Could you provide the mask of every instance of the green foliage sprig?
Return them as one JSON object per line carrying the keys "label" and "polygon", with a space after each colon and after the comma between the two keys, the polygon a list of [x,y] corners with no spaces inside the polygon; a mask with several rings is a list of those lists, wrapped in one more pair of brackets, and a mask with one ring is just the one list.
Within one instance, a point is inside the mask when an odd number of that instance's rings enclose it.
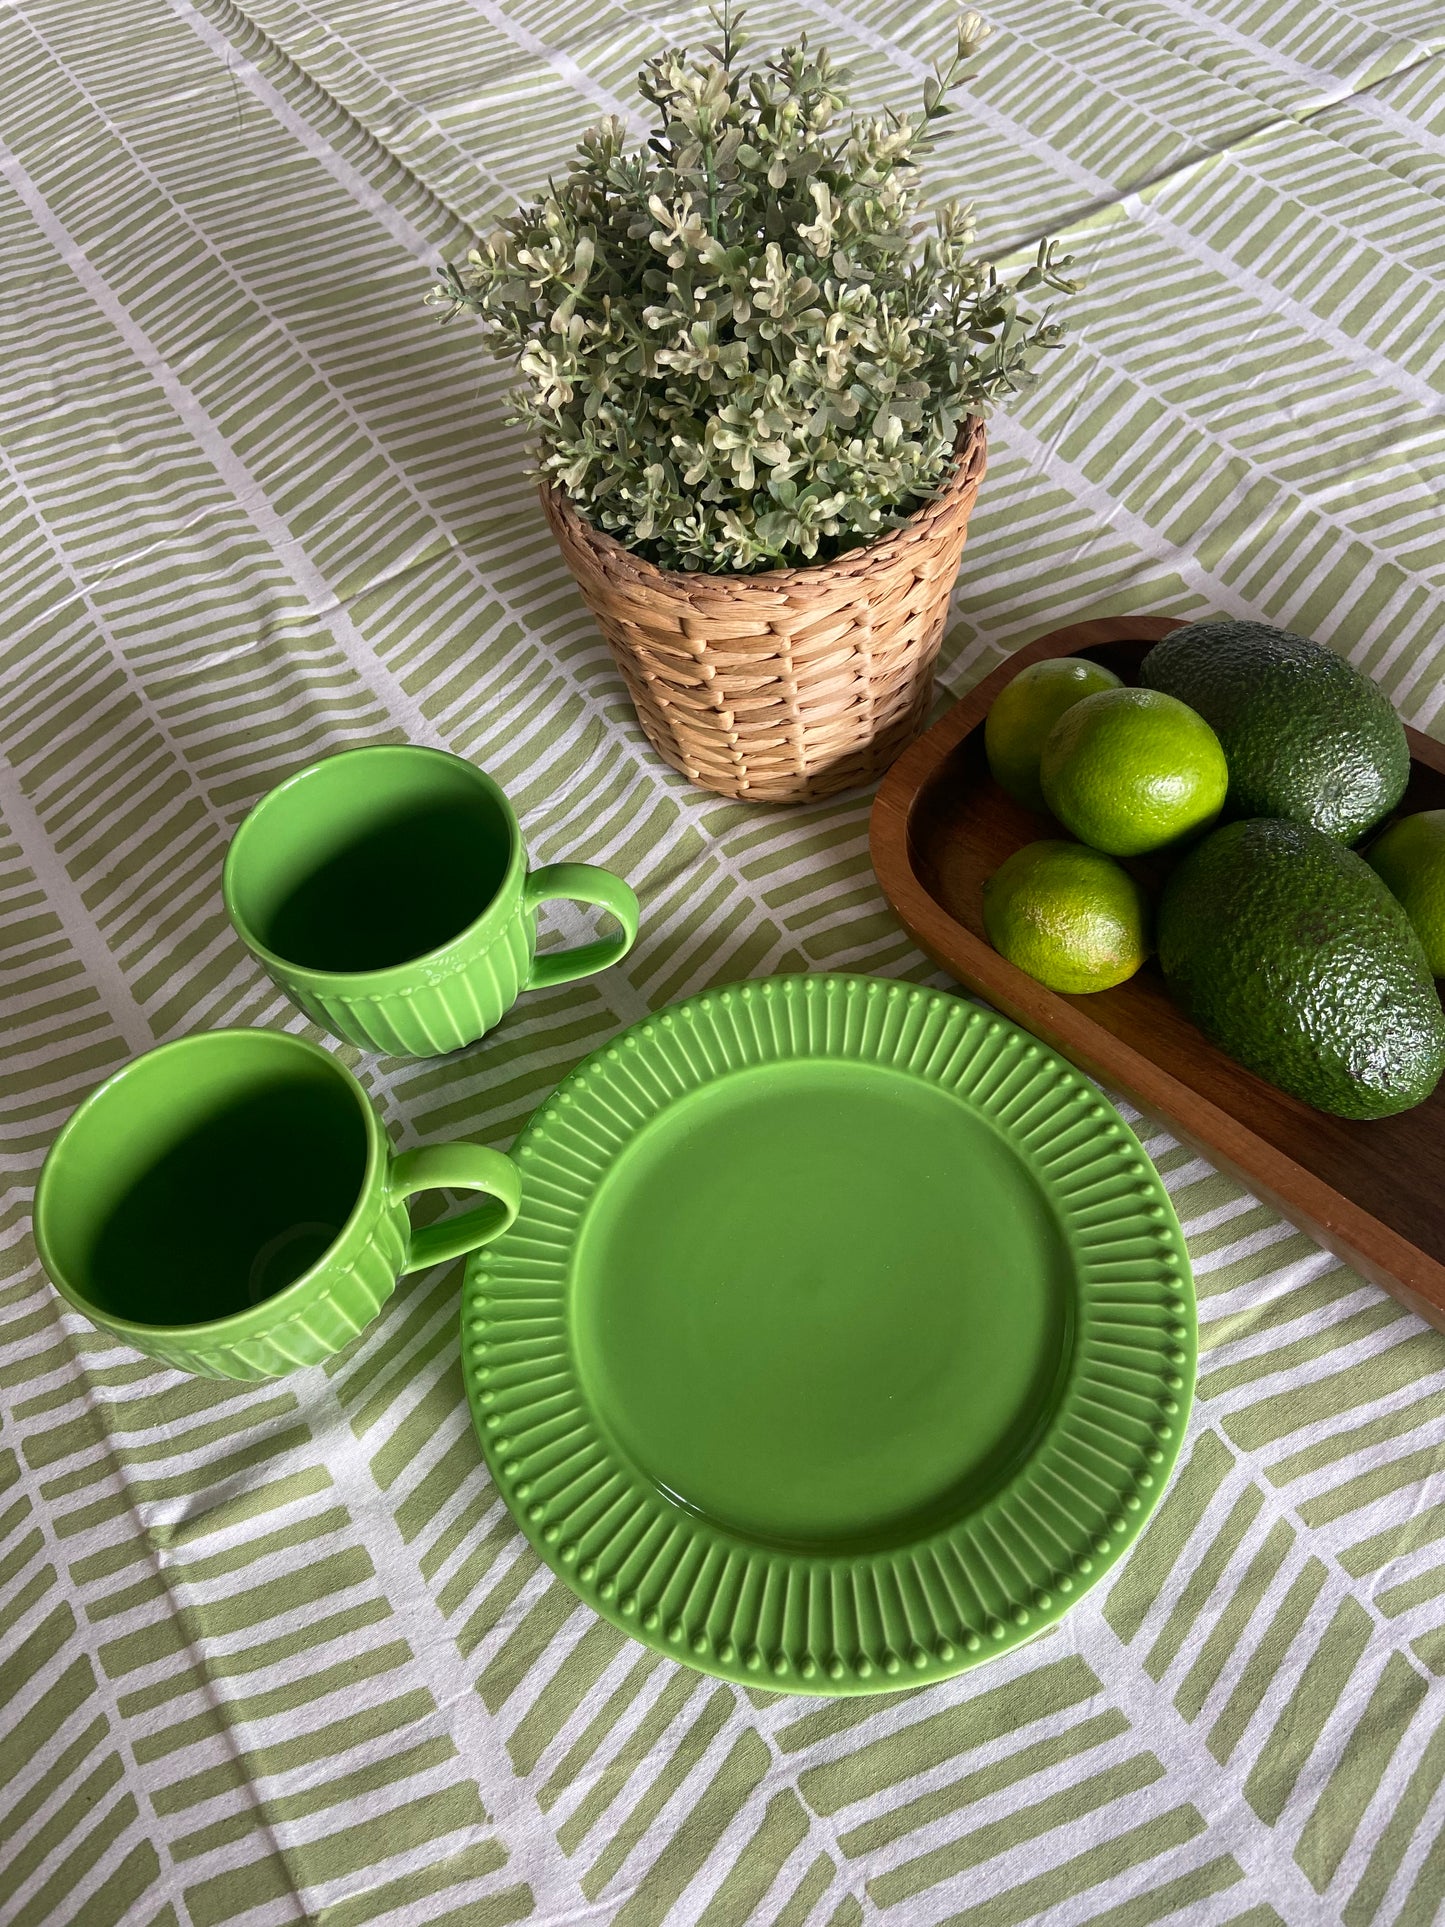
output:
{"label": "green foliage sprig", "polygon": [[739,572],[826,559],[906,519],[944,475],[961,420],[1019,387],[1062,328],[1020,303],[1037,290],[1073,291],[1051,241],[1011,285],[971,254],[971,212],[952,202],[922,223],[920,162],[987,32],[975,14],[962,16],[952,54],[926,82],[920,111],[846,118],[845,75],[804,39],[755,66],[739,62],[741,15],[714,13],[721,39],[698,54],[668,50],[641,71],[639,89],[656,110],[656,127],[643,149],[628,151],[624,123],[614,117],[586,133],[567,174],[444,274],[430,297],[451,315],[470,308],[483,319],[492,351],[521,370],[515,415],[535,436],[540,474],[560,484],[585,516],[664,567]]}

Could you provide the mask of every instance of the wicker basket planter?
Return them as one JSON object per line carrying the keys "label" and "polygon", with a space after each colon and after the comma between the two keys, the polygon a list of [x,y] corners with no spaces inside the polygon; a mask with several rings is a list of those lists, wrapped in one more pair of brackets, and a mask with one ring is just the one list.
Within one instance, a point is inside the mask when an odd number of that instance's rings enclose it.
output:
{"label": "wicker basket planter", "polygon": [[878,778],[922,725],[931,700],[933,670],[971,511],[987,463],[984,424],[975,418],[961,432],[952,470],[936,494],[908,523],[831,563],[746,576],[662,571],[580,517],[563,493],[547,487],[541,494],[549,524],[623,675],[645,733],[664,760],[696,784],[730,798],[782,804],[814,800]]}

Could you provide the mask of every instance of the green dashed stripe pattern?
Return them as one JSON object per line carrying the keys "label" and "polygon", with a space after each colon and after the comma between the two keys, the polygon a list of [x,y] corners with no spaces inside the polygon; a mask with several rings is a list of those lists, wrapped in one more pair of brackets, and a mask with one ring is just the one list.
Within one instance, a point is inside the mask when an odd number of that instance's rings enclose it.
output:
{"label": "green dashed stripe pattern", "polygon": [[[469,1133],[500,1147],[579,1059],[669,999],[752,974],[850,968],[940,983],[885,910],[866,858],[867,797],[772,813],[706,798],[657,764],[546,534],[505,415],[503,374],[420,305],[427,272],[563,164],[585,117],[638,111],[631,76],[660,41],[703,32],[703,10],[519,0],[22,0],[0,9],[0,991],[4,1014],[0,1232],[0,1921],[19,1927],[408,1927],[606,1919],[634,1927],[851,1927],[866,1921],[1079,1927],[1427,1927],[1445,1905],[1445,1342],[1145,1120],[1137,1120],[1188,1233],[1201,1305],[1200,1397],[1176,1477],[1129,1559],[1055,1631],[954,1683],[862,1701],[808,1703],[692,1675],[600,1623],[537,1564],[498,1500],[473,1439],[456,1355],[457,1270],[414,1278],[326,1369],[258,1387],[183,1380],[62,1310],[37,1269],[27,1215],[43,1150],[81,1094],[138,1049],[216,1024],[304,1026],[227,930],[217,880],[229,832],[275,779],[325,750],[386,739],[438,744],[479,761],[512,796],[536,860],[588,859],[628,875],[644,903],[643,939],[620,969],[528,998],[480,1048],[432,1063],[341,1055],[404,1145]],[[1068,348],[991,432],[991,459],[942,656],[940,707],[1044,627],[1098,612],[1245,613],[1319,635],[1378,678],[1410,721],[1438,732],[1445,688],[1438,607],[1445,584],[1445,21],[1427,0],[1000,0],[995,50],[939,150],[940,188],[978,198],[987,245],[1004,257],[1060,231],[1087,279]],[[756,0],[750,23],[762,42],[808,28],[848,60],[864,102],[908,101],[951,28],[943,0]]]}

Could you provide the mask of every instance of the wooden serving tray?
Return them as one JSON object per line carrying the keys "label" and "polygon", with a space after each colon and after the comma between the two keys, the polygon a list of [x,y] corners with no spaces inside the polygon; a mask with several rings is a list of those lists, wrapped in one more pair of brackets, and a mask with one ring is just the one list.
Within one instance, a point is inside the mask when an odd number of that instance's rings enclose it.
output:
{"label": "wooden serving tray", "polygon": [[[871,857],[882,888],[913,938],[945,971],[1155,1118],[1336,1254],[1445,1330],[1445,1084],[1423,1105],[1393,1118],[1359,1123],[1323,1115],[1270,1085],[1220,1052],[1174,1007],[1153,961],[1123,986],[1085,996],[1062,995],[1044,987],[996,954],[983,933],[982,883],[1015,848],[1060,829],[1011,801],[988,774],[982,724],[995,695],[1025,664],[1047,657],[1084,653],[1133,683],[1149,646],[1180,624],[1166,617],[1123,617],[1070,624],[1020,649],[905,751],[883,780],[871,817]],[[1445,746],[1407,729],[1413,765],[1403,810],[1445,807]]]}

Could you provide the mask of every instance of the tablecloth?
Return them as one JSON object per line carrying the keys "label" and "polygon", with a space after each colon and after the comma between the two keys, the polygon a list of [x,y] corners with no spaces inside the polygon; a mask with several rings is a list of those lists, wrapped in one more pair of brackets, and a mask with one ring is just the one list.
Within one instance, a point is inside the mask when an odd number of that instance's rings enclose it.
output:
{"label": "tablecloth", "polygon": [[[259,793],[316,754],[376,739],[445,745],[490,769],[518,805],[534,860],[599,860],[633,879],[644,935],[622,968],[528,998],[482,1046],[438,1062],[378,1061],[341,1048],[403,1144],[469,1133],[502,1148],[559,1076],[626,1025],[683,993],[752,974],[843,967],[940,982],[883,905],[866,856],[867,795],[782,813],[721,803],[659,766],[543,527],[494,366],[468,322],[441,329],[422,300],[430,269],[561,165],[585,121],[613,110],[640,124],[632,74],[658,45],[706,30],[696,0],[14,0],[0,9],[0,869],[7,1189],[0,1294],[0,1919],[17,1927],[317,1923],[934,1923],[1427,1923],[1445,1900],[1445,1341],[1147,1122],[1139,1124],[1188,1232],[1202,1308],[1198,1402],[1178,1473],[1132,1555],[1052,1633],[945,1686],[831,1703],[740,1690],[677,1667],[601,1624],[539,1565],[498,1500],[472,1436],[458,1363],[456,1266],[406,1282],[375,1325],[325,1369],[254,1387],[184,1378],[139,1357],[61,1306],[34,1261],[28,1203],[44,1147],[86,1089],[155,1041],[222,1024],[305,1027],[227,929],[217,883],[227,836]],[[1088,283],[1040,387],[999,416],[942,658],[940,706],[1043,628],[1102,611],[1252,614],[1321,637],[1380,680],[1409,721],[1436,728],[1444,694],[1445,20],[1432,0],[996,0],[992,51],[937,153],[935,189],[977,196],[985,241],[1003,259],[1059,232]],[[852,66],[862,103],[911,99],[952,26],[940,0],[758,0],[748,23],[761,44],[807,29]]]}

